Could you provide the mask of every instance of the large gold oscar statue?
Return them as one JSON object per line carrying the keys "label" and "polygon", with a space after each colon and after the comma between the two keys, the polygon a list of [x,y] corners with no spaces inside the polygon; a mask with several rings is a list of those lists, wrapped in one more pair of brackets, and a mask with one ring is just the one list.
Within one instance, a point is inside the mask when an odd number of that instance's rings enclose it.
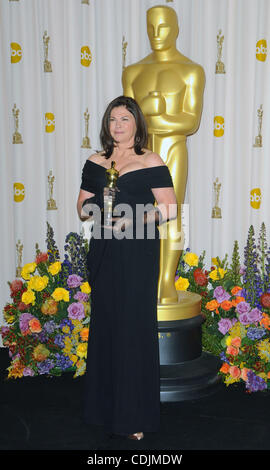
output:
{"label": "large gold oscar statue", "polygon": [[[122,76],[123,90],[124,95],[133,97],[139,104],[147,121],[149,137],[149,148],[160,155],[170,170],[179,208],[177,222],[171,221],[161,225],[160,258],[160,271],[158,287],[158,313],[161,378],[161,401],[175,401],[200,396],[216,382],[216,363],[213,377],[213,363],[207,371],[207,359],[202,351],[201,336],[202,317],[201,312],[201,297],[195,293],[176,291],[175,284],[175,275],[183,245],[179,241],[179,233],[181,233],[181,206],[184,202],[186,188],[188,159],[186,142],[187,136],[195,133],[199,126],[202,111],[205,76],[203,68],[179,52],[176,47],[176,41],[179,33],[178,20],[175,10],[167,6],[155,6],[147,10],[147,30],[152,52],[140,61],[124,68]],[[163,237],[164,230],[167,235]]]}
{"label": "large gold oscar statue", "polygon": [[203,68],[186,57],[176,49],[176,42],[179,31],[177,15],[174,9],[166,6],[154,6],[147,11],[147,30],[152,50],[152,53],[140,61],[125,68],[122,77],[124,95],[134,97],[139,104],[147,120],[149,136],[149,147],[160,155],[170,170],[173,180],[179,208],[177,224],[168,221],[167,227],[160,227],[161,232],[167,229],[167,238],[161,239],[160,266],[160,272],[158,290],[158,319],[178,319],[183,314],[186,319],[191,313],[192,306],[189,301],[188,310],[182,308],[191,297],[187,294],[177,294],[175,287],[175,274],[181,253],[180,242],[176,250],[177,235],[181,230],[181,204],[184,203],[187,175],[188,159],[186,142],[187,136],[194,133],[198,128],[201,116],[205,81],[205,76]]}

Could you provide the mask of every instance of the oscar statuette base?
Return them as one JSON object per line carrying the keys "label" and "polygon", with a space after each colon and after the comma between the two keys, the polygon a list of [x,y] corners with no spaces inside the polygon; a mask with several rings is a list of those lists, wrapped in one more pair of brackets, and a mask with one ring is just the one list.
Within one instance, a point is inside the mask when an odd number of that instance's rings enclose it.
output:
{"label": "oscar statuette base", "polygon": [[219,357],[214,356],[208,353],[202,351],[202,333],[201,326],[203,322],[203,317],[201,313],[201,297],[197,294],[190,292],[178,291],[178,303],[174,304],[158,304],[158,329],[160,361],[160,398],[161,402],[174,402],[194,399],[203,397],[215,392],[219,386],[221,381],[218,372],[221,365]]}

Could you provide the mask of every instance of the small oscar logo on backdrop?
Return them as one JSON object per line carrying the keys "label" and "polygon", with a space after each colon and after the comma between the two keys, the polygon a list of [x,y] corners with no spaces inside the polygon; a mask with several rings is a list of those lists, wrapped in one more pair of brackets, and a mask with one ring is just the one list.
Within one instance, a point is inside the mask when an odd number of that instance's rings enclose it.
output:
{"label": "small oscar logo on backdrop", "polygon": [[16,276],[17,278],[21,277],[22,263],[22,258],[23,246],[20,240],[18,240],[18,241],[16,244],[17,262],[16,272]]}
{"label": "small oscar logo on backdrop", "polygon": [[258,41],[256,45],[256,59],[263,62],[266,60],[267,54],[267,43],[265,39],[262,39]]}
{"label": "small oscar logo on backdrop", "polygon": [[250,191],[250,204],[253,209],[259,209],[261,204],[261,189],[259,188],[255,188]]}
{"label": "small oscar logo on backdrop", "polygon": [[89,0],[81,0],[81,4],[85,4],[89,5]]}
{"label": "small oscar logo on backdrop", "polygon": [[47,31],[45,31],[43,36],[44,52],[44,72],[52,72],[52,67],[51,63],[48,59],[48,50],[50,38],[47,34]]}
{"label": "small oscar logo on backdrop", "polygon": [[55,178],[52,173],[52,171],[51,169],[48,176],[49,194],[49,198],[47,201],[47,210],[55,210],[57,209],[56,202],[53,197],[53,186]]}
{"label": "small oscar logo on backdrop", "polygon": [[23,184],[19,182],[15,183],[14,184],[14,201],[17,202],[22,202],[24,200],[25,196],[25,188]]}
{"label": "small oscar logo on backdrop", "polygon": [[214,206],[212,210],[212,218],[222,218],[221,212],[221,208],[219,206],[219,202],[221,186],[221,183],[218,182],[218,178],[217,177],[215,181],[213,184],[214,188],[215,198]]}
{"label": "small oscar logo on backdrop", "polygon": [[222,50],[224,39],[224,35],[221,35],[222,30],[219,30],[219,32],[217,36],[217,59],[215,73],[218,74],[224,74],[225,72],[225,66],[223,62],[221,60],[222,54]]}
{"label": "small oscar logo on backdrop", "polygon": [[217,137],[222,137],[224,134],[224,118],[221,116],[215,116],[214,119],[214,136]]}
{"label": "small oscar logo on backdrop", "polygon": [[10,44],[11,48],[11,63],[17,63],[21,61],[22,55],[22,49],[20,45],[20,44],[13,42]]}
{"label": "small oscar logo on backdrop", "polygon": [[15,130],[13,134],[13,139],[12,143],[15,144],[21,144],[23,143],[21,134],[20,134],[18,130],[19,126],[19,109],[16,108],[16,104],[14,104],[14,106],[12,110],[13,113]]}
{"label": "small oscar logo on backdrop", "polygon": [[125,41],[125,36],[123,36],[122,39],[122,70],[124,70],[126,66],[126,53],[128,42]]}
{"label": "small oscar logo on backdrop", "polygon": [[45,131],[48,133],[50,133],[54,131],[55,129],[55,118],[54,114],[49,112],[50,113],[45,113]]}
{"label": "small oscar logo on backdrop", "polygon": [[255,142],[253,146],[254,147],[262,147],[262,133],[261,135],[262,127],[262,123],[263,111],[262,104],[258,110],[257,109],[258,123],[258,134],[259,135],[255,136]]}
{"label": "small oscar logo on backdrop", "polygon": [[87,46],[82,46],[81,51],[81,65],[87,67],[89,67],[91,63],[92,59],[92,55],[89,47]]}
{"label": "small oscar logo on backdrop", "polygon": [[81,147],[82,148],[91,148],[90,143],[90,138],[88,137],[89,127],[89,116],[90,116],[88,112],[88,108],[87,108],[84,114],[85,126],[85,136],[83,137],[83,141]]}

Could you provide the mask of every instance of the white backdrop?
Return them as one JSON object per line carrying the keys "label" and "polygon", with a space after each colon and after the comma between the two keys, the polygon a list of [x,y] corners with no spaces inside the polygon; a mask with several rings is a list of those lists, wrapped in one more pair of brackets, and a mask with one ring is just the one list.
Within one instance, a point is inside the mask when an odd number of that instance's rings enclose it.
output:
{"label": "white backdrop", "polygon": [[[269,40],[270,0],[88,0],[0,0],[0,85],[1,223],[0,308],[10,299],[7,281],[15,279],[17,260],[16,245],[19,239],[23,246],[22,264],[33,261],[36,243],[45,250],[46,220],[53,226],[57,243],[62,253],[66,235],[71,231],[81,231],[81,225],[76,212],[76,202],[80,184],[82,166],[89,155],[100,147],[99,136],[101,117],[109,101],[122,93],[123,39],[127,43],[125,65],[136,62],[150,52],[146,28],[146,10],[153,5],[166,5],[175,9],[178,15],[180,30],[177,45],[179,51],[204,67],[206,75],[203,112],[200,128],[196,134],[188,138],[189,170],[186,200],[190,207],[189,247],[198,254],[205,250],[209,264],[212,256],[231,254],[234,240],[238,239],[241,253],[246,242],[248,227],[253,223],[257,234],[262,221],[269,227],[269,213],[268,204],[270,193],[269,133],[270,83],[269,58],[266,51]],[[221,57],[226,73],[215,74],[218,46],[217,37],[220,31],[224,37]],[[217,178],[221,184],[218,204],[222,218],[212,218],[212,211],[215,201],[214,182]],[[48,211],[49,188],[48,177],[50,170],[54,177],[53,194],[58,209]],[[84,112],[89,111],[89,133],[91,148],[81,148],[85,131]],[[261,105],[263,111],[261,133],[263,146],[254,148],[259,122],[257,112]],[[49,38],[47,59],[51,64],[52,72],[44,71],[46,37]],[[13,135],[16,130],[14,113],[18,110],[17,131],[21,136],[22,143],[13,143]]]}

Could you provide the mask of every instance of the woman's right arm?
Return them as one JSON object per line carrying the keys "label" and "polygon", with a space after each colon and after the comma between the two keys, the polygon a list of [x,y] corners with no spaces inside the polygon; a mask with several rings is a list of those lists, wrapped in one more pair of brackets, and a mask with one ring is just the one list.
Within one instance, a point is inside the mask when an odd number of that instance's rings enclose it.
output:
{"label": "woman's right arm", "polygon": [[95,194],[82,189],[80,189],[80,190],[77,202],[77,210],[80,220],[84,221],[88,219],[89,219],[89,215],[87,215],[87,213],[83,211],[82,205],[85,200],[95,196]]}

